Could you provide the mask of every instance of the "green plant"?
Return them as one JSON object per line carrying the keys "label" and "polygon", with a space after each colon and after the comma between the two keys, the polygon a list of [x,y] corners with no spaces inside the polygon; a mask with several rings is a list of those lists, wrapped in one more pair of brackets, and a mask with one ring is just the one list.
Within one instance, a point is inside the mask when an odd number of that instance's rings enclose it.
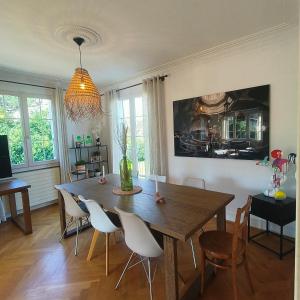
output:
{"label": "green plant", "polygon": [[86,164],[86,161],[82,160],[80,160],[76,162],[75,165],[75,166],[84,165]]}

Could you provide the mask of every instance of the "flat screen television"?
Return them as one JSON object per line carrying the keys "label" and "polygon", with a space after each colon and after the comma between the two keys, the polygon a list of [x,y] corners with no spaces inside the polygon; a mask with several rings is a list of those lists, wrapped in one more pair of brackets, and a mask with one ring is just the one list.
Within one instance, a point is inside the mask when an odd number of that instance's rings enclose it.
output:
{"label": "flat screen television", "polygon": [[9,178],[12,177],[12,172],[10,158],[9,152],[8,141],[7,135],[0,135],[0,180],[5,178]]}

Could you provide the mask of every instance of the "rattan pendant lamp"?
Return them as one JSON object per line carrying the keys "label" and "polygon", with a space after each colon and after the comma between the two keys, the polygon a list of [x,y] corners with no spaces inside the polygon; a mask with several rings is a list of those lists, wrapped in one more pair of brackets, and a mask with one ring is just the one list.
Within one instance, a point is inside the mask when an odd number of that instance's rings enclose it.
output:
{"label": "rattan pendant lamp", "polygon": [[83,119],[89,119],[97,117],[102,111],[101,108],[101,97],[99,91],[93,82],[87,70],[82,68],[81,57],[81,50],[80,46],[86,41],[81,37],[74,37],[73,40],[77,44],[79,48],[80,62],[80,67],[75,69],[75,72],[72,77],[66,92],[64,101],[67,117],[73,121],[77,122]]}

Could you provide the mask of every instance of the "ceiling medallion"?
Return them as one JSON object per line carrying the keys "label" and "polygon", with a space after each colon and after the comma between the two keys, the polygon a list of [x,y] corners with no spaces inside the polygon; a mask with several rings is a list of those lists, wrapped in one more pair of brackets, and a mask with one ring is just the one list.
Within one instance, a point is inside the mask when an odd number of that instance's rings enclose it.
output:
{"label": "ceiling medallion", "polygon": [[76,37],[82,37],[84,40],[84,47],[87,48],[94,48],[99,47],[102,43],[103,42],[101,37],[97,32],[92,29],[83,26],[73,25],[63,25],[61,26],[60,26],[56,29],[54,34],[55,38],[60,44],[74,47],[74,42],[73,38]]}

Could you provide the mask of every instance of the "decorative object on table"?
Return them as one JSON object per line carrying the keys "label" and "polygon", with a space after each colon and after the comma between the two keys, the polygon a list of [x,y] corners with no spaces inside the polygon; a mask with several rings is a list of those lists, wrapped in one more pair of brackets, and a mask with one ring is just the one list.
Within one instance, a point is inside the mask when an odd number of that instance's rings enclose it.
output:
{"label": "decorative object on table", "polygon": [[87,70],[82,68],[81,57],[81,50],[80,46],[85,42],[84,38],[80,37],[74,37],[73,40],[77,44],[79,48],[80,62],[80,67],[75,69],[75,73],[73,75],[66,92],[64,101],[67,115],[72,121],[77,122],[82,119],[92,119],[97,117],[102,112],[101,103],[101,98],[100,93],[95,85],[92,80]]}
{"label": "decorative object on table", "polygon": [[216,158],[222,158],[255,160],[262,159],[269,154],[269,135],[270,85],[255,87],[186,99],[173,102],[174,130],[174,144],[176,156]]}
{"label": "decorative object on table", "polygon": [[80,160],[75,163],[76,171],[80,173],[85,173],[86,171],[86,162],[84,160]]}
{"label": "decorative object on table", "polygon": [[122,196],[123,195],[132,195],[137,194],[141,192],[142,192],[142,187],[138,186],[133,186],[132,190],[130,191],[124,191],[120,188],[122,187],[114,187],[112,191],[113,194]]}
{"label": "decorative object on table", "polygon": [[91,135],[87,134],[85,137],[84,141],[84,145],[87,146],[93,146],[93,139]]}
{"label": "decorative object on table", "polygon": [[100,177],[99,182],[100,184],[104,184],[108,182],[107,181],[105,174],[105,167],[103,164],[102,169],[102,177]]}
{"label": "decorative object on table", "polygon": [[161,196],[158,190],[158,179],[156,174],[155,177],[155,191],[156,191],[154,195],[155,201],[156,203],[160,204],[165,203],[165,198]]}
{"label": "decorative object on table", "polygon": [[286,194],[282,187],[282,185],[286,182],[289,170],[289,166],[295,164],[296,153],[290,153],[287,159],[283,157],[283,153],[281,149],[276,149],[271,152],[271,157],[273,160],[272,162],[267,159],[269,157],[265,157],[262,161],[256,161],[256,165],[268,167],[272,169],[272,173],[271,181],[268,187],[264,192],[264,196],[272,197],[278,200],[282,200],[286,199]]}
{"label": "decorative object on table", "polygon": [[117,136],[117,141],[120,147],[122,154],[123,157],[120,162],[120,172],[121,190],[124,191],[133,191],[132,170],[133,166],[131,160],[128,159],[127,154],[127,143],[128,131],[128,127],[126,124],[122,123],[118,129]]}

